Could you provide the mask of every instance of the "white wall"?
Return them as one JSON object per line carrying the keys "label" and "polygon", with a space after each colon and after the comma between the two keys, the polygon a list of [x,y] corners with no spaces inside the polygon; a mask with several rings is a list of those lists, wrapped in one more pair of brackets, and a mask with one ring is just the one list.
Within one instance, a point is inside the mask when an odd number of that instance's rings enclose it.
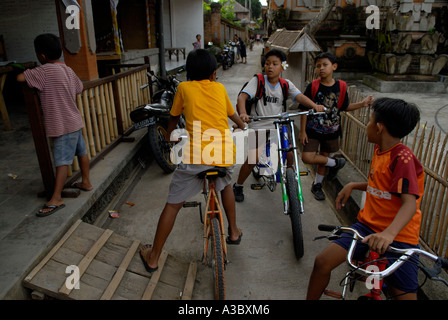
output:
{"label": "white wall", "polygon": [[204,48],[204,34],[203,9],[202,0],[171,0],[171,35],[172,47],[186,47],[186,54],[194,49],[192,43],[196,41],[196,35],[200,33],[202,37],[201,42]]}
{"label": "white wall", "polygon": [[36,36],[43,33],[52,33],[59,36],[56,9],[54,0],[24,0],[20,1],[14,0],[0,0],[0,32],[4,37],[6,53],[9,60],[14,60],[21,63],[32,61],[37,61],[34,49],[33,41]]}

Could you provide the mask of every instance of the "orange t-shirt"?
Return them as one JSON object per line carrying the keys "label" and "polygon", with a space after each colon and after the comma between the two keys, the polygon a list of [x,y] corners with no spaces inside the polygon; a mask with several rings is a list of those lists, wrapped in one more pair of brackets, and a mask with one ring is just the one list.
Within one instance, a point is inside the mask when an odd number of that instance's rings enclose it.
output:
{"label": "orange t-shirt", "polygon": [[402,204],[400,194],[412,194],[416,196],[417,211],[411,220],[401,231],[394,240],[416,245],[419,241],[419,236],[421,221],[420,201],[424,191],[424,171],[422,165],[409,148],[401,143],[398,144],[387,150],[381,152],[376,144],[371,165],[366,193],[366,199],[364,208],[359,211],[358,220],[368,226],[376,232],[382,232],[391,224]]}

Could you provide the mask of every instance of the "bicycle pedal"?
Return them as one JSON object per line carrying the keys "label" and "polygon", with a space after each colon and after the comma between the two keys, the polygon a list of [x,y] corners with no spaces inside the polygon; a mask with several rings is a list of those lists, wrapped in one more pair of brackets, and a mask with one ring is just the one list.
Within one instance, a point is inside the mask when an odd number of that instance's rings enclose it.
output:
{"label": "bicycle pedal", "polygon": [[251,189],[254,190],[261,190],[264,186],[264,184],[251,184]]}
{"label": "bicycle pedal", "polygon": [[332,297],[338,299],[342,299],[342,294],[340,293],[329,290],[324,290],[324,294],[330,297]]}
{"label": "bicycle pedal", "polygon": [[196,201],[191,201],[193,202],[185,202],[183,205],[184,208],[191,207],[196,207],[200,205],[200,202]]}
{"label": "bicycle pedal", "polygon": [[301,176],[307,176],[309,174],[308,171],[300,171],[299,174]]}

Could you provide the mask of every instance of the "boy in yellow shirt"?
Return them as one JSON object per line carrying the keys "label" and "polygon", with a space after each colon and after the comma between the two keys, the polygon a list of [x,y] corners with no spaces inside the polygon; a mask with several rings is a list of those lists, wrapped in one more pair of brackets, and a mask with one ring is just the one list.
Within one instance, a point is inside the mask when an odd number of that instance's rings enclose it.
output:
{"label": "boy in yellow shirt", "polygon": [[202,189],[202,181],[196,177],[198,173],[216,166],[225,167],[227,171],[226,177],[216,179],[216,192],[221,192],[222,202],[227,218],[229,226],[228,244],[240,244],[242,233],[237,226],[236,219],[235,199],[230,183],[235,161],[236,148],[233,143],[228,123],[228,117],[237,124],[239,128],[244,129],[245,125],[235,111],[223,85],[215,81],[216,77],[217,61],[211,53],[203,49],[198,49],[189,53],[186,64],[187,75],[190,80],[180,83],[172,106],[167,134],[168,139],[178,123],[181,113],[185,114],[186,128],[190,138],[187,143],[183,160],[173,174],[169,189],[167,202],[161,214],[154,240],[153,245],[146,245],[141,248],[140,255],[147,271],[152,272],[158,269],[158,260],[164,245],[173,227],[177,214],[185,201],[199,193]]}

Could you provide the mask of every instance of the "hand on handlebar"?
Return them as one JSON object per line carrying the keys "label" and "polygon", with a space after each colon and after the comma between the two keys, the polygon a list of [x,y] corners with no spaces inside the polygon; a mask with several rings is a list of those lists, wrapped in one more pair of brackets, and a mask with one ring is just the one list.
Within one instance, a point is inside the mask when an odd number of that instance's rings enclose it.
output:
{"label": "hand on handlebar", "polygon": [[246,123],[250,123],[251,122],[250,117],[249,115],[245,114],[241,114],[239,115],[241,120]]}
{"label": "hand on handlebar", "polygon": [[315,105],[317,106],[313,107],[313,110],[317,112],[325,112],[326,108],[325,106],[321,105]]}
{"label": "hand on handlebar", "polygon": [[362,242],[368,244],[369,248],[374,251],[375,251],[380,254],[384,254],[392,243],[394,239],[394,237],[386,232],[387,231],[382,231],[384,232],[370,234],[363,239]]}

